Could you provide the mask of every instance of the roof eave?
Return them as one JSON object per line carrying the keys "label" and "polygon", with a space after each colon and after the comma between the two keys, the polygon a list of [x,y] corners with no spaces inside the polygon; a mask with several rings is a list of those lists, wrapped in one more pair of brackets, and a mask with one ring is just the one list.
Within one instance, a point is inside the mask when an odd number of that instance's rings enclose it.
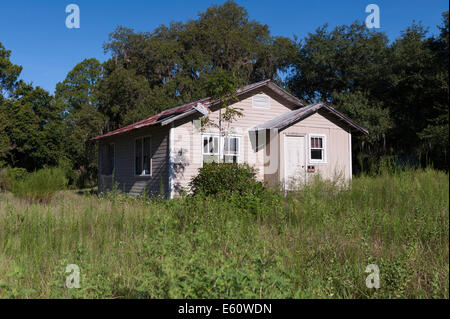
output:
{"label": "roof eave", "polygon": [[364,128],[340,112],[336,110],[330,106],[324,103],[316,103],[305,107],[310,107],[310,109],[278,122],[276,121],[269,125],[270,121],[265,125],[263,124],[252,129],[252,130],[256,131],[261,130],[270,130],[274,129],[278,130],[282,130],[297,122],[301,121],[312,115],[318,111],[323,108],[335,116],[342,121],[355,132],[361,133],[365,135],[369,134],[368,130]]}

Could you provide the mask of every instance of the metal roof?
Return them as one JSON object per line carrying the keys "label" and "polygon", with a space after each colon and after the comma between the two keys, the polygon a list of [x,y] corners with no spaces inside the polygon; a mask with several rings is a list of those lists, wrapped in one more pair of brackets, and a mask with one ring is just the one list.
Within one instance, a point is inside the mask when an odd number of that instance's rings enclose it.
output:
{"label": "metal roof", "polygon": [[111,136],[123,133],[137,129],[158,124],[165,123],[181,114],[194,110],[194,112],[198,112],[193,108],[200,104],[209,104],[211,98],[205,98],[200,100],[179,106],[166,110],[153,116],[148,118],[120,128],[109,132],[99,136],[93,138],[90,140],[99,140]]}
{"label": "metal roof", "polygon": [[[195,108],[198,104],[202,104],[208,108],[208,107],[218,103],[218,101],[213,100],[209,97],[200,100],[166,110],[153,116],[138,122],[128,125],[93,138],[90,140],[98,140],[115,135],[120,134],[144,127],[159,125],[166,125],[175,120],[177,120],[198,112]],[[305,104],[300,100],[269,80],[262,81],[245,86],[236,92],[238,96],[261,87],[267,87],[295,105],[296,106],[304,106]]]}
{"label": "metal roof", "polygon": [[[344,122],[353,129],[367,135],[368,131],[364,128],[327,104],[322,102],[308,105],[305,106],[305,103],[269,80],[266,80],[245,86],[237,91],[238,96],[262,87],[267,87],[299,108],[257,126],[252,130],[275,129],[281,129],[309,116],[321,109],[323,109],[334,115],[340,120]],[[200,104],[208,108],[219,102],[208,97],[203,99],[166,110],[160,113],[148,118],[109,132],[91,139],[92,140],[97,140],[135,130],[140,128],[157,125],[166,125],[174,121],[199,112],[195,107]]]}
{"label": "metal roof", "polygon": [[322,109],[333,115],[350,127],[355,131],[368,135],[369,134],[368,130],[364,128],[346,116],[329,105],[322,102],[311,104],[284,114],[278,117],[261,124],[252,129],[254,131],[270,129],[283,129],[299,121],[308,117],[313,114]]}

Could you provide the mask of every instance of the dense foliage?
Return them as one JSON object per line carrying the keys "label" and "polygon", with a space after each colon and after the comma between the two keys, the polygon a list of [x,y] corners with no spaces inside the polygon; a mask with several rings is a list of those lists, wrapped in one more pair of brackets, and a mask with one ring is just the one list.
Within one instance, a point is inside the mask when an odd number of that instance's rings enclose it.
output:
{"label": "dense foliage", "polygon": [[190,182],[190,187],[193,195],[218,196],[227,197],[234,194],[242,196],[243,195],[258,195],[262,190],[264,184],[256,179],[256,173],[253,168],[246,164],[236,164],[218,163],[212,163],[205,163],[203,167],[199,169],[199,173]]}
{"label": "dense foliage", "polygon": [[[256,214],[250,214],[234,202],[211,197],[191,196],[170,201],[137,199],[111,194],[107,197],[83,196],[67,191],[60,194],[48,205],[28,203],[10,194],[0,197],[0,275],[0,298],[296,298],[449,298],[449,192],[448,175],[438,170],[384,172],[374,177],[362,176],[353,179],[351,188],[340,189],[334,185],[320,181],[285,197],[283,193],[278,194],[278,200],[259,207]],[[65,288],[66,268],[70,263],[80,266],[80,289]],[[370,264],[378,264],[380,271],[380,289],[366,288],[366,267]]]}
{"label": "dense foliage", "polygon": [[204,164],[197,175],[189,183],[189,189],[191,192],[191,196],[203,198],[207,198],[211,197],[224,202],[228,202],[239,208],[242,213],[247,213],[256,215],[267,206],[271,206],[280,203],[280,197],[278,191],[272,188],[265,187],[264,183],[257,179],[255,170],[247,164],[213,163]]}
{"label": "dense foliage", "polygon": [[448,169],[448,125],[449,103],[448,57],[448,11],[443,14],[443,20],[438,37],[427,37],[427,30],[421,24],[414,24],[404,30],[399,38],[390,43],[383,33],[372,31],[363,25],[338,26],[330,32],[325,24],[298,44],[298,53],[294,66],[295,71],[287,80],[288,86],[295,94],[309,101],[320,99],[327,101],[370,130],[370,135],[358,140],[357,149],[353,154],[359,154],[368,159],[372,158],[376,160],[383,155],[418,156],[423,154],[423,160],[427,157],[436,166]]}
{"label": "dense foliage", "polygon": [[11,191],[15,195],[32,203],[37,202],[48,203],[58,191],[64,190],[67,186],[68,180],[66,176],[67,173],[63,167],[55,167],[51,168],[45,168],[28,174],[25,169],[11,168],[2,169],[0,173],[0,189]]}
{"label": "dense foliage", "polygon": [[414,24],[406,28],[399,38],[389,42],[384,33],[370,30],[358,23],[329,30],[325,25],[300,41],[271,35],[268,25],[250,19],[246,10],[230,0],[219,6],[213,5],[193,20],[162,25],[151,32],[136,32],[123,26],[117,27],[104,45],[105,52],[112,57],[103,63],[91,58],[78,63],[57,86],[54,96],[42,89],[18,80],[22,69],[10,61],[11,53],[0,42],[0,166],[20,167],[32,171],[69,162],[77,176],[72,182],[82,186],[95,183],[97,168],[97,155],[95,145],[89,139],[99,134],[154,114],[168,108],[208,96],[222,99],[239,86],[261,80],[272,79],[306,101],[325,100],[370,130],[370,136],[355,139],[354,161],[355,172],[368,164],[369,159],[377,160],[386,155],[396,156],[400,159],[422,157],[437,167],[448,170],[448,119],[449,115],[448,68],[448,12],[444,12],[439,34],[429,36],[423,26]]}

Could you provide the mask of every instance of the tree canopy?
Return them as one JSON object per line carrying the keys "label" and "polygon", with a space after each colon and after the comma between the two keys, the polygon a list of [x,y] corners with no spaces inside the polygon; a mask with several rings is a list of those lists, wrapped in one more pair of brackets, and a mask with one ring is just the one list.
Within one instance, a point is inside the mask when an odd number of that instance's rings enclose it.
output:
{"label": "tree canopy", "polygon": [[449,103],[448,78],[448,12],[444,12],[439,37],[428,36],[425,28],[419,24],[414,24],[406,28],[396,40],[390,43],[383,33],[369,30],[363,25],[355,23],[349,26],[339,26],[330,31],[325,24],[298,44],[298,53],[294,63],[294,70],[285,82],[294,94],[308,101],[325,100],[370,130],[370,135],[358,140],[357,153],[366,158],[378,158],[384,155],[419,156],[425,157],[438,167],[448,169],[448,107]]}
{"label": "tree canopy", "polygon": [[405,29],[398,38],[390,42],[384,33],[370,30],[360,23],[338,26],[331,30],[325,24],[301,40],[271,35],[268,25],[250,19],[246,9],[231,0],[223,4],[211,6],[192,20],[161,25],[152,31],[138,32],[124,26],[118,26],[103,45],[104,51],[111,56],[103,64],[94,58],[86,59],[77,64],[57,86],[53,96],[41,88],[19,80],[22,67],[10,62],[11,52],[0,44],[0,165],[11,165],[32,170],[66,161],[77,171],[80,186],[96,179],[97,157],[95,146],[89,139],[97,135],[155,114],[165,109],[210,96],[226,101],[239,86],[270,78],[306,102],[324,100],[369,129],[371,135],[356,139],[354,154],[360,154],[360,161],[354,160],[355,164],[388,155],[413,156],[425,155],[433,165],[448,170],[448,119],[449,115],[448,68],[448,11],[444,13],[439,35],[431,36],[422,24],[413,24]]}
{"label": "tree canopy", "polygon": [[267,79],[272,79],[282,82],[277,73],[289,66],[289,53],[295,48],[295,44],[288,38],[271,36],[268,26],[249,19],[246,9],[229,0],[220,6],[214,5],[198,15],[197,19],[185,23],[173,22],[168,26],[162,25],[151,32],[136,33],[131,29],[120,26],[109,36],[109,41],[104,44],[105,52],[110,53],[113,57],[105,63],[105,77],[101,85],[100,106],[104,113],[109,113],[110,128],[114,128],[159,112],[164,109],[213,95],[215,91],[208,91],[212,86],[207,84],[218,77],[213,74],[226,72],[233,74],[244,84]]}

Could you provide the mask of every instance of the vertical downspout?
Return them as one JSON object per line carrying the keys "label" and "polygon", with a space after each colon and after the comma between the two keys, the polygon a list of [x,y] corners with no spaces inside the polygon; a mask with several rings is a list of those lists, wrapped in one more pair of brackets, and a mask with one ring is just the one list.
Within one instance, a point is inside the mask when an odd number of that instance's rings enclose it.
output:
{"label": "vertical downspout", "polygon": [[174,175],[174,162],[173,158],[174,150],[174,124],[172,121],[171,126],[169,132],[169,198],[172,199],[174,195],[174,187],[173,183]]}

